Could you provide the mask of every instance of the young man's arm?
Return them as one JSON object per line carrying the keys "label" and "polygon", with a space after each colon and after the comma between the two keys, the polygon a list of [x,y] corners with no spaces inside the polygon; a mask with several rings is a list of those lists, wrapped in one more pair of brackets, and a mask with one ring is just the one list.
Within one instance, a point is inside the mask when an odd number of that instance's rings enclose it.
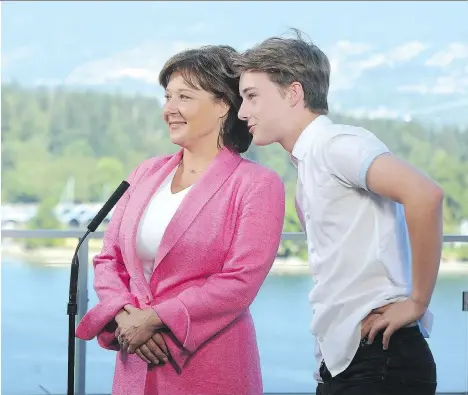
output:
{"label": "young man's arm", "polygon": [[378,194],[389,198],[400,203],[404,206],[412,252],[413,286],[411,297],[413,301],[426,307],[429,305],[437,277],[441,257],[442,241],[443,216],[442,212],[444,193],[440,187],[413,167],[393,155],[381,155],[371,164],[367,173],[367,184],[369,189]]}
{"label": "young man's arm", "polygon": [[367,185],[370,190],[400,203],[404,206],[412,253],[412,276],[413,288],[409,299],[388,309],[374,325],[369,334],[369,340],[371,343],[377,333],[386,327],[383,338],[384,348],[388,347],[389,338],[394,331],[420,318],[424,313],[430,302],[437,278],[441,256],[443,237],[443,203],[444,195],[443,191],[438,185],[411,166],[392,155],[382,155],[374,160],[367,173]]}
{"label": "young man's arm", "polygon": [[373,323],[368,339],[372,342],[377,332],[386,328],[384,335],[384,348],[386,348],[391,334],[398,329],[421,318],[430,302],[436,281],[441,257],[443,217],[442,211],[444,195],[443,191],[437,184],[410,165],[399,159],[388,151],[385,145],[374,136],[369,134],[352,133],[338,136],[330,140],[325,151],[325,161],[330,171],[346,184],[373,192],[402,204],[404,208],[412,252],[412,276],[413,288],[409,299],[382,310],[382,316]]}

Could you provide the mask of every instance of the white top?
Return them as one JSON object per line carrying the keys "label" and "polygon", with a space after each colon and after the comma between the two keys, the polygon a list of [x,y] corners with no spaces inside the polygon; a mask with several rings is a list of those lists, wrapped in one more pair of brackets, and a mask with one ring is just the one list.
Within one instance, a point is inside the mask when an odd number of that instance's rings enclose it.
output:
{"label": "white top", "polygon": [[[395,301],[403,300],[409,296],[412,287],[411,268],[411,252],[403,205],[379,196],[367,190],[366,173],[371,163],[378,156],[390,151],[375,135],[362,128],[333,124],[327,116],[318,116],[303,132],[294,146],[291,157],[298,170],[298,180],[296,192],[296,208],[307,238],[310,268],[315,285],[308,298],[313,309],[311,329],[317,340],[316,355],[319,366],[323,358],[333,377],[347,368],[357,351],[360,341],[361,322],[371,310]],[[428,310],[419,324],[423,334],[427,337],[432,327],[432,315]]]}
{"label": "white top", "polygon": [[136,238],[136,246],[137,256],[143,266],[144,276],[149,283],[154,269],[154,264],[157,252],[165,231],[167,227],[184,198],[191,188],[191,186],[175,194],[171,193],[171,187],[172,181],[177,169],[177,166],[163,182],[151,199],[146,208],[140,220]]}

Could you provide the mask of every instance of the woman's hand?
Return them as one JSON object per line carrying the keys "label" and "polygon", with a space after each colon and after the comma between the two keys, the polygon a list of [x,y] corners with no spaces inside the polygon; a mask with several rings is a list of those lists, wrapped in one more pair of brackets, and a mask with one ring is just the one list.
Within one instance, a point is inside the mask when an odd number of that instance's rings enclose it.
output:
{"label": "woman's hand", "polygon": [[[168,360],[169,352],[163,337],[160,333],[155,333],[147,342],[139,347],[135,352],[142,360],[149,364],[157,365],[161,363],[166,363]],[[115,318],[118,328],[116,332],[117,339],[121,333],[122,329],[127,327],[132,324],[128,321],[130,314],[124,309],[126,308],[131,311],[132,305],[128,305],[120,311]],[[121,336],[120,339],[122,341]]]}
{"label": "woman's hand", "polygon": [[150,364],[158,365],[160,363],[166,363],[168,360],[169,352],[164,340],[163,336],[159,333],[155,333],[148,341],[137,349],[135,353],[144,361]]}
{"label": "woman's hand", "polygon": [[116,316],[116,320],[118,327],[116,331],[116,335],[121,345],[121,349],[131,354],[135,352],[137,348],[144,344],[153,336],[154,332],[162,327],[162,323],[157,314],[152,308],[138,309],[132,306],[128,305],[123,308],[128,314],[126,317],[122,311]]}
{"label": "woman's hand", "polygon": [[118,326],[129,316],[129,313],[124,308],[118,312],[115,318],[115,320]]}

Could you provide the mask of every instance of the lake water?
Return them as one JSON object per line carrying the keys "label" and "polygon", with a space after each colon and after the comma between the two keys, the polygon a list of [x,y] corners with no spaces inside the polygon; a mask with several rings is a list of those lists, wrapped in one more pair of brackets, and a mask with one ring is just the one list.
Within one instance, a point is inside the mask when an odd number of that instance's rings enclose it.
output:
{"label": "lake water", "polygon": [[[68,317],[66,313],[66,305],[68,301],[69,267],[46,267],[3,258],[2,267],[2,373],[2,395],[66,394]],[[308,329],[311,315],[307,299],[312,283],[308,276],[289,276],[269,275],[251,309],[255,320],[261,356],[265,392],[313,393],[316,385],[312,375],[317,366],[313,356],[314,340]],[[435,316],[433,335],[429,341],[438,365],[438,392],[468,392],[468,312],[462,312],[461,294],[463,290],[468,290],[468,276],[441,274],[431,306]],[[114,366],[115,352],[102,350],[95,340],[87,343],[86,393],[90,394],[110,393]],[[89,306],[93,306],[97,302],[92,286],[92,273],[90,269],[89,280],[91,292]]]}

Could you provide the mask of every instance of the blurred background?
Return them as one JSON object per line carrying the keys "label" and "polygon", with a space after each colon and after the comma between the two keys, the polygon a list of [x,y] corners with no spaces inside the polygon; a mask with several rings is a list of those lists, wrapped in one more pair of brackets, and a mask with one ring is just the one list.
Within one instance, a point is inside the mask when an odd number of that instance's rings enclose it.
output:
{"label": "blurred background", "polygon": [[[176,52],[206,44],[228,44],[241,51],[270,36],[285,34],[290,26],[303,30],[329,57],[331,63],[330,118],[338,122],[366,127],[384,141],[391,150],[432,176],[445,190],[444,234],[468,235],[468,22],[468,2],[197,2],[120,2],[10,1],[1,3],[1,104],[2,342],[2,395],[66,394],[68,269],[78,236],[119,183],[142,159],[179,150],[170,141],[161,114],[163,91],[156,81],[163,63]],[[308,329],[311,316],[307,298],[313,285],[309,276],[304,238],[283,241],[273,268],[252,307],[260,346],[265,393],[314,393],[314,340]],[[439,280],[431,306],[435,316],[433,335],[429,341],[438,363],[439,393],[468,393],[468,312],[462,312],[462,290],[468,291],[468,242],[445,242]],[[246,156],[276,170],[285,181],[288,192],[285,232],[300,232],[293,199],[297,173],[281,146],[251,147]],[[105,394],[111,391],[115,353],[100,349],[94,340],[87,343],[84,372],[86,394]],[[88,308],[97,302],[92,286],[92,257],[101,248],[101,238],[90,239],[82,268],[89,291]],[[29,230],[61,230],[49,236]],[[99,230],[104,230],[112,212]]]}

